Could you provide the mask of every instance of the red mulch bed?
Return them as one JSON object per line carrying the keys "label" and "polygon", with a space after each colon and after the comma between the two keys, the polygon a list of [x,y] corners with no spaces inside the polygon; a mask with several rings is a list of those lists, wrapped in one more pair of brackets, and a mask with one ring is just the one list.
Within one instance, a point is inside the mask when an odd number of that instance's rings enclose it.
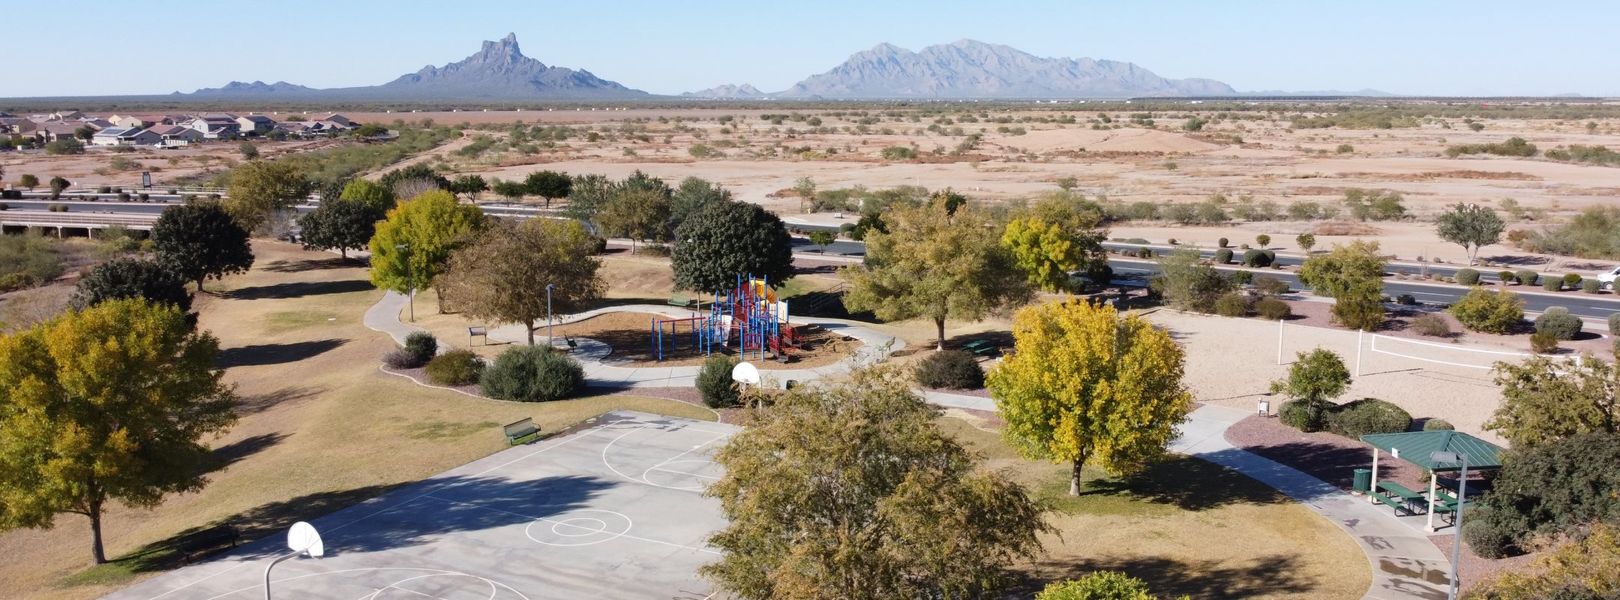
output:
{"label": "red mulch bed", "polygon": [[[1305,433],[1283,424],[1278,418],[1252,415],[1235,424],[1225,432],[1225,439],[1235,446],[1302,471],[1347,491],[1352,490],[1353,470],[1359,468],[1371,468],[1371,448],[1364,443],[1327,432]],[[1379,459],[1379,479],[1396,481],[1414,490],[1428,487],[1420,469],[1386,454]]]}
{"label": "red mulch bed", "polygon": [[[1504,572],[1523,570],[1541,553],[1533,553],[1520,556],[1493,560],[1479,557],[1472,552],[1465,538],[1459,564],[1460,595],[1464,595],[1472,589]],[[1438,535],[1428,538],[1450,561],[1453,539],[1453,535]],[[1467,522],[1467,513],[1465,509],[1463,522]]]}

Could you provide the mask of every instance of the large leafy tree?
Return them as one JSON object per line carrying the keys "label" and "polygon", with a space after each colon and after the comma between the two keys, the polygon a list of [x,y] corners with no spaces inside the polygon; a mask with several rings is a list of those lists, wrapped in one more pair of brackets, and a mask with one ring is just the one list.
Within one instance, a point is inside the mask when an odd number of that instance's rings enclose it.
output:
{"label": "large leafy tree", "polygon": [[337,199],[344,201],[363,203],[370,207],[378,214],[384,214],[397,205],[398,199],[390,188],[367,180],[357,179],[344,184]]}
{"label": "large leafy tree", "polygon": [[231,170],[226,209],[245,229],[252,231],[264,224],[275,212],[285,210],[308,197],[314,187],[300,169],[291,162],[275,161],[250,161]]}
{"label": "large leafy tree", "polygon": [[249,232],[216,202],[199,202],[166,208],[155,223],[151,234],[157,260],[195,284],[201,292],[206,278],[220,278],[226,274],[244,272],[252,266],[254,258],[249,245]]}
{"label": "large leafy tree", "polygon": [[1302,352],[1298,354],[1285,379],[1277,380],[1270,385],[1271,392],[1283,394],[1294,399],[1313,403],[1328,402],[1342,395],[1348,388],[1351,382],[1351,375],[1341,359],[1337,354],[1325,349],[1318,348],[1308,352]]}
{"label": "large leafy tree", "polygon": [[1379,246],[1377,242],[1356,241],[1346,245],[1336,245],[1329,253],[1309,257],[1299,271],[1299,279],[1318,295],[1334,298],[1335,302],[1331,310],[1333,320],[1344,326],[1362,330],[1375,330],[1381,325],[1384,317],[1382,298],[1382,279],[1384,274],[1385,260],[1379,253]]}
{"label": "large leafy tree", "polygon": [[1013,256],[1016,263],[1031,284],[1046,291],[1058,292],[1069,288],[1069,273],[1080,268],[1085,258],[1084,250],[1071,234],[1055,223],[1050,223],[1035,217],[1027,217],[1010,220],[1004,231],[1001,242]]}
{"label": "large leafy tree", "polygon": [[1517,450],[1560,441],[1579,434],[1595,432],[1620,434],[1620,369],[1595,357],[1586,356],[1579,360],[1555,360],[1538,356],[1522,362],[1498,362],[1494,369],[1496,383],[1502,388],[1502,401],[1485,427],[1500,434]]}
{"label": "large leafy tree", "polygon": [[543,198],[548,209],[553,199],[568,197],[572,187],[572,180],[567,174],[547,170],[530,173],[526,178],[524,184],[526,191],[530,194]]}
{"label": "large leafy tree", "polygon": [[1477,204],[1458,203],[1436,219],[1437,232],[1441,239],[1461,245],[1468,256],[1470,265],[1475,264],[1479,249],[1483,246],[1497,243],[1505,227],[1504,221],[1489,207]]}
{"label": "large leafy tree", "polygon": [[666,239],[666,225],[670,212],[670,201],[669,196],[650,189],[638,188],[627,188],[614,193],[597,216],[597,220],[606,235],[626,237],[632,239],[632,253],[636,252],[634,242],[648,240]]}
{"label": "large leafy tree", "polygon": [[197,490],[207,482],[202,475],[211,453],[202,441],[233,424],[234,393],[222,381],[223,371],[214,367],[219,345],[209,334],[195,332],[179,308],[135,299],[109,300],[0,340],[0,528],[50,528],[57,513],[81,514],[89,519],[94,562],[106,562],[101,533],[103,512],[111,500],[135,507],[157,506],[165,494]]}
{"label": "large leafy tree", "polygon": [[1047,529],[1038,506],[1021,486],[1000,474],[977,468],[975,457],[937,427],[937,413],[911,390],[909,381],[898,370],[857,371],[848,382],[792,390],[784,394],[750,426],[733,437],[716,455],[726,474],[706,492],[719,499],[729,524],[710,541],[725,552],[719,561],[700,569],[731,597],[751,599],[814,599],[961,598],[986,597],[1007,581],[1005,566],[1038,550],[1037,534]]}
{"label": "large leafy tree", "polygon": [[1183,384],[1184,353],[1166,332],[1135,315],[1122,318],[1113,308],[1074,300],[1035,306],[1019,311],[1014,323],[1015,351],[990,372],[986,381],[1005,423],[1004,436],[1025,457],[1068,463],[1071,468],[1070,495],[1079,494],[1083,465],[1094,464],[1111,473],[1131,473],[1162,455],[1191,408],[1191,396]]}
{"label": "large leafy tree", "polygon": [[681,288],[703,292],[723,289],[733,284],[738,274],[749,274],[766,277],[774,285],[779,285],[793,274],[791,240],[784,224],[779,217],[752,203],[724,201],[711,204],[688,218],[677,231],[672,263],[676,285]]}
{"label": "large leafy tree", "polygon": [[1563,440],[1526,449],[1515,448],[1494,481],[1478,512],[1466,520],[1480,525],[1465,525],[1465,533],[1472,545],[1481,536],[1474,527],[1493,527],[1503,539],[1491,540],[1508,548],[1486,548],[1487,554],[1501,554],[1509,548],[1533,548],[1538,539],[1575,532],[1594,522],[1620,523],[1620,468],[1620,436],[1612,433],[1584,433]]}
{"label": "large leafy tree", "polygon": [[731,202],[733,198],[731,192],[720,186],[706,180],[694,177],[688,177],[682,180],[671,196],[669,227],[670,231],[676,231],[687,219],[712,205]]}
{"label": "large leafy tree", "polygon": [[348,250],[366,248],[374,234],[376,223],[385,216],[386,212],[367,201],[340,200],[324,202],[314,210],[299,218],[303,248],[322,250],[338,249],[342,257],[346,259]]}
{"label": "large leafy tree", "polygon": [[535,323],[553,311],[564,314],[578,311],[605,291],[605,284],[598,274],[601,261],[595,257],[595,241],[578,222],[552,219],[532,219],[519,224],[497,224],[481,234],[474,242],[452,253],[444,288],[457,307],[470,316],[501,322],[525,323],[529,344],[533,346]]}
{"label": "large leafy tree", "polygon": [[477,206],[459,203],[448,191],[437,190],[424,193],[402,203],[387,213],[385,220],[377,224],[369,245],[371,256],[370,280],[379,287],[414,296],[414,290],[434,284],[446,267],[452,251],[468,240],[486,225],[485,215]]}
{"label": "large leafy tree", "polygon": [[1160,274],[1151,281],[1152,289],[1161,294],[1168,305],[1176,309],[1208,313],[1213,311],[1217,299],[1232,288],[1232,283],[1211,266],[1204,264],[1198,251],[1190,248],[1181,248],[1157,259]]}
{"label": "large leafy tree", "polygon": [[936,325],[938,349],[944,348],[946,318],[979,319],[993,311],[1023,303],[1031,297],[1031,289],[1011,254],[999,244],[999,236],[984,213],[969,207],[959,208],[953,216],[942,202],[911,206],[894,204],[884,216],[888,231],[868,231],[866,264],[845,268],[841,273],[851,286],[844,303],[852,310],[871,310],[881,319],[892,320],[927,317]]}
{"label": "large leafy tree", "polygon": [[598,214],[611,197],[613,182],[603,175],[592,174],[574,177],[568,197],[569,203],[565,210],[568,216],[585,222],[594,222]]}
{"label": "large leafy tree", "polygon": [[155,261],[125,257],[114,259],[98,265],[78,281],[70,305],[76,310],[82,310],[106,301],[116,299],[141,298],[153,304],[165,304],[175,306],[182,312],[189,311],[192,299],[191,295],[185,288],[185,279],[171,268]]}

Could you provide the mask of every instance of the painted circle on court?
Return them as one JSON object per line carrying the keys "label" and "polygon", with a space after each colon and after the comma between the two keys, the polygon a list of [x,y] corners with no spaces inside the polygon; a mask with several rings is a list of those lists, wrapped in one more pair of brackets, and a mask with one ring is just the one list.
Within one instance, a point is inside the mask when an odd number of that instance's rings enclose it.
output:
{"label": "painted circle on court", "polygon": [[529,523],[524,530],[526,537],[539,544],[553,546],[584,546],[598,544],[612,540],[627,534],[633,526],[631,519],[622,513],[597,509],[574,509],[537,519]]}

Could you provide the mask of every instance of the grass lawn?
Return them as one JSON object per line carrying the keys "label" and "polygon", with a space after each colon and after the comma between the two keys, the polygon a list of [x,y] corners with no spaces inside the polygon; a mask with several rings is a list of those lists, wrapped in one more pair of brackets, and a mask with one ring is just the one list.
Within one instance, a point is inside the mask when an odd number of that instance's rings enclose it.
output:
{"label": "grass lawn", "polygon": [[539,404],[502,403],[424,387],[377,370],[378,358],[393,346],[386,336],[360,326],[361,313],[380,297],[357,262],[347,262],[285,244],[261,241],[255,244],[257,262],[251,272],[212,283],[196,301],[200,327],[219,337],[228,378],[241,396],[239,425],[214,442],[218,462],[201,492],[170,496],[155,510],[132,510],[114,504],[104,520],[107,551],[117,561],[90,569],[87,521],[77,516],[62,516],[54,530],[14,530],[0,535],[0,579],[6,583],[5,598],[96,598],[147,573],[176,566],[175,546],[182,535],[218,523],[231,523],[249,538],[280,530],[298,519],[325,513],[505,448],[499,425],[527,416],[551,432],[612,409],[631,409],[705,420],[716,418],[709,409],[668,400],[630,396],[599,396]]}
{"label": "grass lawn", "polygon": [[1199,599],[1234,598],[1361,598],[1370,582],[1370,567],[1356,544],[1334,524],[1257,481],[1203,461],[1183,457],[1173,458],[1133,477],[1115,478],[1089,470],[1081,496],[1068,496],[1068,466],[1020,459],[998,434],[948,416],[940,421],[959,441],[985,457],[988,468],[1005,471],[1053,509],[1048,519],[1058,532],[1043,537],[1046,555],[1019,568],[1026,577],[1025,596],[1051,581],[1075,577],[1096,570],[1120,570],[1147,581],[1156,596],[1171,597],[1187,594]]}

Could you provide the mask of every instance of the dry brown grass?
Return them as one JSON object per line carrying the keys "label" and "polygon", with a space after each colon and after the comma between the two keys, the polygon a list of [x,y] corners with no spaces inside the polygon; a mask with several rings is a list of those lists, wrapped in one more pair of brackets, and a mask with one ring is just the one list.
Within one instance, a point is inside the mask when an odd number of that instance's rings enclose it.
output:
{"label": "dry brown grass", "polygon": [[[219,336],[228,378],[242,396],[240,424],[213,443],[223,463],[202,492],[173,496],[153,511],[112,508],[106,522],[108,553],[116,558],[189,529],[217,522],[231,522],[254,534],[289,525],[296,518],[322,513],[486,455],[505,447],[499,424],[530,416],[547,431],[556,431],[605,411],[623,408],[710,420],[715,416],[708,409],[668,400],[623,396],[595,397],[539,404],[521,404],[471,398],[451,392],[429,389],[378,371],[378,357],[393,346],[387,337],[360,326],[360,316],[381,294],[366,284],[366,272],[356,265],[279,243],[260,241],[254,245],[258,260],[252,272],[210,284],[211,293],[199,297],[200,327]],[[0,534],[0,581],[7,582],[7,598],[94,598],[131,581],[128,571],[151,567],[135,559],[82,573],[88,565],[88,533],[83,519],[63,517],[54,531],[23,530]],[[66,577],[84,584],[64,585]]]}

